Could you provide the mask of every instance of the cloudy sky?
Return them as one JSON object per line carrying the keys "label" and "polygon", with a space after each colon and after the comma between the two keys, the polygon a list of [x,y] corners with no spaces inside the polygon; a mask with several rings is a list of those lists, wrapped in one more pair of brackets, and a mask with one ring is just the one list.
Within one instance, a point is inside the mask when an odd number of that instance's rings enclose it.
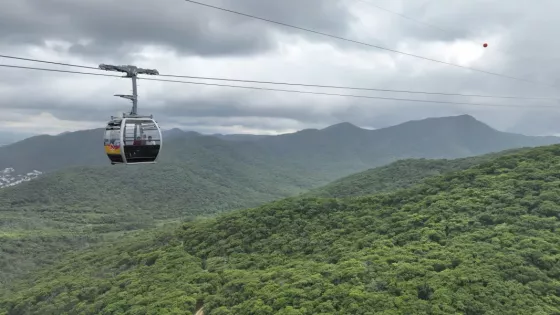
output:
{"label": "cloudy sky", "polygon": [[[558,89],[545,84],[560,84],[560,63],[556,62],[560,40],[556,33],[560,1],[540,0],[539,5],[527,0],[198,0],[201,2],[434,59],[545,83],[541,85],[507,79],[342,41],[241,16],[178,0],[1,0],[0,5],[0,54],[92,66],[100,64],[131,64],[145,68],[154,68],[165,74],[423,91],[470,94],[529,96],[560,98]],[[139,80],[140,113],[154,115],[163,128],[179,128],[207,133],[252,133],[271,134],[289,132],[305,128],[319,128],[345,121],[367,128],[377,128],[426,117],[469,114],[498,129],[531,134],[560,134],[560,111],[537,106],[560,106],[558,101],[476,98],[326,89],[235,83],[228,84],[414,99],[526,106],[522,108],[420,103],[262,91]],[[129,102],[111,95],[131,92],[130,80],[126,79],[4,68],[0,68],[0,130],[3,134],[58,133],[65,131],[103,127],[109,117],[130,109]],[[7,64],[82,71],[88,70],[0,58],[0,64]],[[391,10],[442,29],[426,26],[384,11],[375,6]],[[198,82],[229,83],[204,80],[189,80]]]}

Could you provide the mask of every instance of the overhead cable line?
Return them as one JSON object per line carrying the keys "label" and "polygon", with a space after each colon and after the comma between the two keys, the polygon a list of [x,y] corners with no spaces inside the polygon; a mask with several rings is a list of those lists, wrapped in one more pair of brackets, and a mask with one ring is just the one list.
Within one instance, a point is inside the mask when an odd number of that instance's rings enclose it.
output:
{"label": "overhead cable line", "polygon": [[305,31],[341,40],[388,51],[413,57],[438,63],[452,66],[464,69],[483,73],[491,75],[524,82],[552,87],[558,87],[558,86],[542,82],[525,79],[512,76],[469,67],[456,64],[409,53],[404,52],[376,45],[363,42],[342,37],[297,26],[260,17],[232,10],[195,1],[191,0],[184,0],[184,1],[195,4],[219,10],[231,13],[256,19],[280,25]]}
{"label": "overhead cable line", "polygon": [[[168,82],[191,84],[199,85],[214,86],[260,90],[273,91],[320,95],[335,96],[358,98],[374,99],[413,102],[432,103],[445,104],[466,105],[479,106],[502,107],[518,107],[525,108],[529,106],[524,105],[506,104],[506,105],[482,103],[459,102],[426,100],[410,99],[383,97],[360,95],[329,93],[308,91],[294,90],[276,89],[259,87],[249,86],[228,85],[212,83],[196,82],[175,80],[171,80],[150,78],[139,78],[140,80],[144,80]],[[545,105],[531,105],[531,107],[560,108],[559,106]]]}
{"label": "overhead cable line", "polygon": [[[300,83],[281,82],[269,81],[248,80],[244,79],[234,79],[211,77],[193,76],[181,75],[161,74],[157,76],[164,77],[183,78],[221,81],[264,84],[279,85],[298,86],[324,88],[339,89],[355,90],[398,93],[420,94],[433,95],[450,96],[471,97],[489,98],[508,99],[541,100],[560,101],[558,98],[536,97],[510,96],[486,95],[437,92],[417,91],[373,88],[357,87],[344,86],[324,85]],[[95,67],[56,62],[34,59],[3,55],[0,55],[0,57],[12,59],[24,60],[28,61],[60,65],[75,67],[98,70],[101,70]]]}
{"label": "overhead cable line", "polygon": [[13,68],[21,69],[36,70],[46,71],[53,72],[70,73],[74,74],[93,75],[98,76],[113,77],[117,77],[122,78],[122,76],[118,75],[114,75],[101,73],[97,73],[85,72],[66,70],[54,69],[31,67],[12,65],[0,64],[0,67]]}
{"label": "overhead cable line", "polygon": [[278,82],[238,79],[234,79],[210,77],[176,75],[160,74],[159,77],[168,77],[181,78],[210,80],[235,82],[252,83],[296,86],[315,87],[322,88],[343,89],[356,90],[399,93],[422,94],[434,95],[451,96],[472,97],[491,98],[514,99],[537,100],[545,100],[560,101],[558,98],[534,97],[510,96],[485,95],[475,94],[463,94],[455,93],[433,92],[419,91],[386,89],[374,88],[368,88],[344,86],[322,85],[298,83]]}
{"label": "overhead cable line", "polygon": [[355,0],[373,6],[380,10],[393,14],[420,24],[422,24],[437,30],[453,35],[452,32],[432,24],[406,16],[402,14],[379,6],[378,5],[366,0]]}
{"label": "overhead cable line", "polygon": [[20,57],[4,55],[0,55],[0,57],[10,59],[14,59],[28,61],[51,64],[67,66],[73,67],[84,68],[86,69],[101,70],[97,67],[86,66],[73,64],[49,61],[34,59]]}
{"label": "overhead cable line", "polygon": [[[428,100],[408,99],[397,98],[381,97],[362,95],[342,94],[295,90],[290,90],[266,88],[263,87],[247,86],[229,85],[210,83],[163,79],[139,77],[137,78],[141,80],[167,82],[196,85],[213,86],[255,90],[270,91],[306,94],[346,97],[368,99],[388,100],[393,101],[430,103],[441,104],[466,105],[472,106],[495,107],[511,107],[526,108],[526,105],[512,104],[498,104],[476,103],[463,102],[441,101]],[[17,66],[0,64],[0,67],[6,67],[24,69],[60,72],[90,75],[116,77],[121,77],[117,75],[103,74],[83,72],[64,70]],[[555,108],[559,108],[558,106],[546,105],[532,105],[529,107]]]}

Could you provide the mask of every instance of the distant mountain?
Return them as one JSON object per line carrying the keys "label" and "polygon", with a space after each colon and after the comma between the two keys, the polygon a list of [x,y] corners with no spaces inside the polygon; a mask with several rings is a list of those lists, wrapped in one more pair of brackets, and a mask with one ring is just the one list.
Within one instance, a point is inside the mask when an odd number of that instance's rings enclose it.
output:
{"label": "distant mountain", "polygon": [[201,134],[193,131],[184,131],[180,129],[176,128],[173,128],[173,129],[162,131],[162,135],[165,141],[166,140],[172,140],[177,138],[188,137],[192,137],[201,136]]}
{"label": "distant mountain", "polygon": [[264,135],[244,134],[212,134],[212,136],[225,140],[234,141],[251,141],[258,140],[270,137],[274,137],[270,135]]}
{"label": "distant mountain", "polygon": [[314,171],[328,174],[335,178],[386,164],[400,159],[415,158],[456,158],[473,156],[516,148],[537,146],[560,143],[560,137],[534,137],[502,132],[496,130],[468,115],[439,118],[431,118],[403,123],[395,126],[373,130],[366,130],[347,123],[337,124],[321,130],[310,129],[263,139],[255,142],[271,154],[288,160]]}
{"label": "distant mountain", "polygon": [[[267,135],[241,134],[223,134],[215,133],[210,135],[223,140],[236,141],[251,141],[265,138],[271,136]],[[203,136],[199,133],[194,131],[185,131],[178,128],[173,128],[173,129],[162,131],[163,137],[167,140],[179,137],[190,136]]]}
{"label": "distant mountain", "polygon": [[[337,124],[321,130],[309,129],[289,134],[269,136],[231,135],[230,139],[237,139],[229,142],[243,143],[243,148],[250,150],[258,150],[278,163],[283,167],[287,166],[323,176],[326,181],[331,180],[370,168],[386,164],[399,159],[414,158],[455,158],[472,156],[515,148],[536,146],[559,143],[560,137],[533,137],[497,131],[467,115],[433,118],[408,122],[391,127],[373,130],[366,130],[347,123]],[[72,166],[110,165],[102,148],[103,129],[94,129],[68,133],[57,136],[37,136],[0,148],[0,169],[11,167],[24,172],[35,170],[46,172]],[[184,145],[190,141],[209,141],[218,137],[203,136],[197,133],[173,129],[165,132],[162,162],[172,160],[182,160],[192,155],[194,151],[177,150],[174,145]],[[241,139],[252,139],[249,141],[236,141]],[[185,138],[187,142],[175,141]]]}

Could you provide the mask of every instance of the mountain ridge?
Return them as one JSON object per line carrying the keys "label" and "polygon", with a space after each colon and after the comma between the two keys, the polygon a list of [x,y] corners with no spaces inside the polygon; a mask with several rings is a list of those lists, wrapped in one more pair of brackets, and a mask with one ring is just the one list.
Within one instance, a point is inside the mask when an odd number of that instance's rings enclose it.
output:
{"label": "mountain ridge", "polygon": [[[560,142],[559,137],[538,137],[513,134],[498,131],[468,115],[431,118],[407,122],[394,126],[372,130],[360,128],[350,123],[340,123],[321,129],[306,129],[293,133],[270,136],[242,135],[220,136],[204,135],[194,132],[186,132],[179,129],[170,129],[164,138],[164,147],[161,161],[165,161],[165,156],[174,151],[173,146],[185,142],[180,139],[189,139],[196,142],[202,139],[210,141],[210,137],[255,147],[254,150],[262,150],[277,159],[290,160],[291,165],[327,174],[330,180],[401,159],[410,158],[455,158],[478,155],[520,147],[546,145]],[[66,133],[56,136],[41,136],[33,137],[0,148],[0,169],[11,168],[24,172],[36,170],[43,172],[47,172],[71,166],[108,165],[108,161],[100,147],[103,136],[103,128]],[[172,157],[176,160],[182,157]]]}

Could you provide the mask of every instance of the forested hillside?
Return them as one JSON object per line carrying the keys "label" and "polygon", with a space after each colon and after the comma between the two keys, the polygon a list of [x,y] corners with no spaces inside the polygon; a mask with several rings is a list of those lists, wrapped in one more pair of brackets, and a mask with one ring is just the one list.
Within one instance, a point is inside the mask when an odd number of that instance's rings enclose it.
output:
{"label": "forested hillside", "polygon": [[315,177],[304,170],[293,169],[279,165],[272,157],[264,155],[256,148],[248,148],[243,144],[231,145],[217,138],[200,136],[192,139],[176,139],[177,146],[168,148],[168,158],[160,164],[127,167],[109,166],[75,167],[45,175],[32,181],[0,190],[0,267],[0,286],[14,278],[36,267],[52,262],[64,251],[86,247],[122,232],[155,227],[170,220],[180,220],[185,218],[218,213],[224,211],[256,206],[272,200],[293,195],[327,181],[319,174]]}
{"label": "forested hillside", "polygon": [[[129,231],[154,228],[163,223],[192,217],[209,215],[225,211],[256,206],[272,200],[302,193],[308,188],[316,187],[326,182],[327,175],[290,165],[289,161],[279,161],[251,144],[240,142],[233,146],[217,138],[193,134],[189,137],[179,136],[172,141],[176,144],[167,150],[167,156],[163,163],[127,168],[106,166],[78,167],[47,174],[43,177],[16,187],[0,191],[0,219],[4,222],[0,246],[3,253],[0,257],[0,284],[5,284],[29,271],[54,261],[66,251],[91,246]],[[404,161],[348,177],[315,191],[311,195],[335,196],[368,194],[376,191],[394,189],[416,183],[427,176],[436,174],[435,170],[453,169],[470,166],[493,156],[476,157],[455,161]]]}
{"label": "forested hillside", "polygon": [[205,314],[438,314],[555,314],[560,312],[560,223],[560,146],[554,145],[503,156],[466,170],[433,177],[418,185],[394,192],[346,199],[291,198],[256,208],[223,214],[215,218],[188,222],[174,234],[163,234],[153,240],[128,241],[79,254],[35,275],[27,282],[19,283],[14,293],[1,299],[0,306],[8,314],[188,314],[195,311],[197,305],[204,305]]}
{"label": "forested hillside", "polygon": [[520,152],[527,149],[513,149],[479,156],[456,159],[409,159],[397,161],[385,166],[371,169],[336,180],[324,186],[312,190],[302,195],[308,197],[347,197],[368,195],[380,192],[386,192],[402,188],[406,188],[419,183],[427,178],[441,174],[466,169],[478,164],[489,161],[500,156],[516,152]]}

